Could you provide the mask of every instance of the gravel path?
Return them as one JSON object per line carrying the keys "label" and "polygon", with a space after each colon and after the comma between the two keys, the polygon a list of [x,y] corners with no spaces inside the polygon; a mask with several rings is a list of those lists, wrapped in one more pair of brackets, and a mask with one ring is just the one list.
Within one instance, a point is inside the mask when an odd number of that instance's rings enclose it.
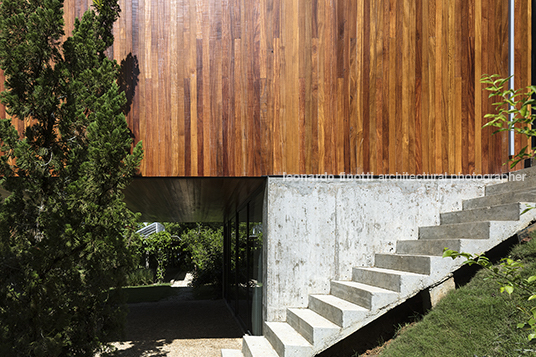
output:
{"label": "gravel path", "polygon": [[130,311],[127,318],[126,335],[125,342],[114,344],[119,348],[119,357],[159,356],[180,357],[221,357],[221,348],[236,349],[241,349],[242,331],[223,300],[193,300],[189,288],[182,287],[183,293],[169,300],[152,303],[129,304]]}

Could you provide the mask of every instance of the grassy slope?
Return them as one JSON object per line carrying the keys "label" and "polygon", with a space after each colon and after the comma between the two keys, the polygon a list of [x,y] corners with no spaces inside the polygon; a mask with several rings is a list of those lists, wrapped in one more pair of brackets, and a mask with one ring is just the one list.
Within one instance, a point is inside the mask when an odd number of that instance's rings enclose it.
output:
{"label": "grassy slope", "polygon": [[[399,356],[403,357],[418,356],[464,356],[477,357],[508,356],[523,356],[536,355],[536,344],[527,342],[528,332],[517,328],[517,322],[523,322],[527,319],[516,306],[521,306],[529,309],[536,305],[536,301],[527,302],[524,298],[515,293],[511,296],[499,292],[498,285],[494,280],[486,279],[490,275],[485,271],[481,271],[465,286],[452,292],[424,317],[422,321],[407,329],[391,342],[380,355],[384,357]],[[526,268],[524,274],[531,275],[536,274],[536,238],[530,242],[515,247],[511,254],[514,258],[523,259]]]}

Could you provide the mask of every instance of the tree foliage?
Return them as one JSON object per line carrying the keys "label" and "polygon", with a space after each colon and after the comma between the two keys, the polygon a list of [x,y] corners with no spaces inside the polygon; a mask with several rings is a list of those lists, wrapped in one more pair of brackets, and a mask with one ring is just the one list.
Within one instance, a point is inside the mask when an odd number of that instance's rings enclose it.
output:
{"label": "tree foliage", "polygon": [[[142,156],[141,145],[137,145],[130,155],[132,141],[122,110],[126,100],[116,83],[119,65],[106,57],[105,51],[113,42],[112,27],[119,14],[118,0],[98,0],[76,23],[71,36],[64,40],[63,0],[2,0],[0,7],[0,66],[6,75],[5,90],[0,97],[10,117],[0,121],[0,184],[11,195],[0,203],[0,356],[90,356],[119,329],[122,314],[120,290],[126,271],[136,263],[128,242],[134,238],[135,216],[125,207],[121,190],[126,186],[139,164]],[[24,131],[16,132],[13,121],[24,123]]]}
{"label": "tree foliage", "polygon": [[156,277],[159,283],[164,281],[166,270],[170,255],[179,248],[178,247],[170,233],[166,231],[154,233],[142,240],[142,248],[146,254],[152,256],[156,259],[157,263]]}
{"label": "tree foliage", "polygon": [[213,227],[209,225],[198,224],[195,228],[187,229],[181,236],[181,243],[182,249],[186,252],[194,270],[194,286],[198,286],[206,284],[213,284],[216,292],[220,293],[223,282],[223,231],[222,227]]}

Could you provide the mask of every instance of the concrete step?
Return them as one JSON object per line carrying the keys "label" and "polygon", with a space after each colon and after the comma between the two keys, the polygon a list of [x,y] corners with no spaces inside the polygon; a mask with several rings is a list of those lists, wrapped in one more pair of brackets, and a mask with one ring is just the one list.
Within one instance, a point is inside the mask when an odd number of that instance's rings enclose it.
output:
{"label": "concrete step", "polygon": [[364,319],[369,310],[347,301],[331,295],[309,295],[309,309],[317,313],[330,321],[343,328],[346,328]]}
{"label": "concrete step", "polygon": [[426,227],[419,227],[419,239],[454,239],[458,238],[471,239],[485,239],[489,238],[490,228],[490,222],[467,222],[469,223],[464,223],[443,225]]}
{"label": "concrete step", "polygon": [[262,336],[251,336],[247,335],[243,337],[242,354],[246,357],[279,357],[277,353],[267,339]]}
{"label": "concrete step", "polygon": [[388,290],[394,291],[400,293],[405,292],[405,288],[407,287],[411,289],[414,282],[420,280],[425,277],[425,275],[380,268],[361,268],[357,267],[352,269],[352,279],[356,282],[377,287]]}
{"label": "concrete step", "polygon": [[264,336],[271,344],[280,357],[292,357],[311,356],[313,352],[313,347],[305,338],[286,322],[265,322],[264,327]]}
{"label": "concrete step", "polygon": [[503,205],[510,203],[527,202],[536,202],[536,190],[509,192],[495,195],[479,197],[472,199],[462,201],[463,210],[470,210],[480,208],[496,206]]}
{"label": "concrete step", "polygon": [[536,176],[536,166],[532,166],[527,168],[515,171],[509,173],[509,175],[525,175],[525,179],[530,178],[528,177]]}
{"label": "concrete step", "polygon": [[389,304],[397,298],[398,294],[395,292],[373,286],[351,281],[331,281],[331,295],[332,295],[360,306],[369,310],[378,309]]}
{"label": "concrete step", "polygon": [[441,225],[485,221],[515,221],[519,220],[521,209],[521,203],[511,203],[508,204],[490,207],[486,207],[475,209],[444,213],[441,213],[440,217]]}
{"label": "concrete step", "polygon": [[222,349],[221,352],[221,357],[244,357],[244,356],[240,350]]}
{"label": "concrete step", "polygon": [[381,268],[397,270],[414,273],[428,275],[430,274],[430,264],[431,266],[430,258],[426,256],[414,255],[388,254],[375,254],[375,262],[374,267]]}
{"label": "concrete step", "polygon": [[536,176],[528,176],[523,179],[522,174],[512,173],[509,181],[503,183],[487,186],[486,185],[485,191],[485,195],[488,196],[501,194],[518,191],[525,191],[529,190],[536,189]]}
{"label": "concrete step", "polygon": [[340,327],[310,309],[304,308],[306,309],[289,308],[287,311],[287,323],[291,326],[307,340],[312,345],[317,348],[324,342],[330,340],[340,332]]}
{"label": "concrete step", "polygon": [[461,243],[460,239],[439,239],[437,240],[411,240],[397,241],[396,250],[396,254],[408,254],[421,255],[438,256],[442,256],[444,248],[460,251]]}

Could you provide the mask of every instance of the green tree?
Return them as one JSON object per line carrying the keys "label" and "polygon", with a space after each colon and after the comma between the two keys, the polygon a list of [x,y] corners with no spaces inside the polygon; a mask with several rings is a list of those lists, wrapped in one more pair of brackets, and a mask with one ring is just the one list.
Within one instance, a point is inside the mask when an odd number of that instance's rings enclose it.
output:
{"label": "green tree", "polygon": [[[6,77],[5,90],[0,97],[11,119],[0,119],[0,183],[11,195],[0,203],[0,356],[92,356],[96,351],[105,349],[107,341],[120,331],[124,315],[120,289],[127,271],[137,263],[130,242],[134,239],[135,215],[126,208],[121,191],[128,183],[140,163],[142,150],[139,144],[132,150],[132,141],[122,109],[127,100],[116,83],[119,65],[106,57],[105,51],[113,42],[112,27],[119,14],[117,0],[95,0],[94,5],[75,25],[72,35],[64,40],[63,0],[2,0],[0,7],[0,66]],[[11,121],[25,122],[25,130],[18,134]]]}
{"label": "green tree", "polygon": [[216,293],[220,293],[222,289],[223,279],[223,230],[221,226],[216,228],[208,224],[197,224],[197,228],[192,228],[184,232],[181,236],[181,240],[182,248],[187,254],[194,270],[194,286],[200,286],[206,284],[213,284]]}
{"label": "green tree", "polygon": [[145,253],[154,257],[157,262],[156,276],[159,283],[163,282],[165,277],[166,269],[170,255],[179,247],[175,244],[174,240],[169,232],[163,231],[162,232],[154,233],[142,240],[142,246]]}

